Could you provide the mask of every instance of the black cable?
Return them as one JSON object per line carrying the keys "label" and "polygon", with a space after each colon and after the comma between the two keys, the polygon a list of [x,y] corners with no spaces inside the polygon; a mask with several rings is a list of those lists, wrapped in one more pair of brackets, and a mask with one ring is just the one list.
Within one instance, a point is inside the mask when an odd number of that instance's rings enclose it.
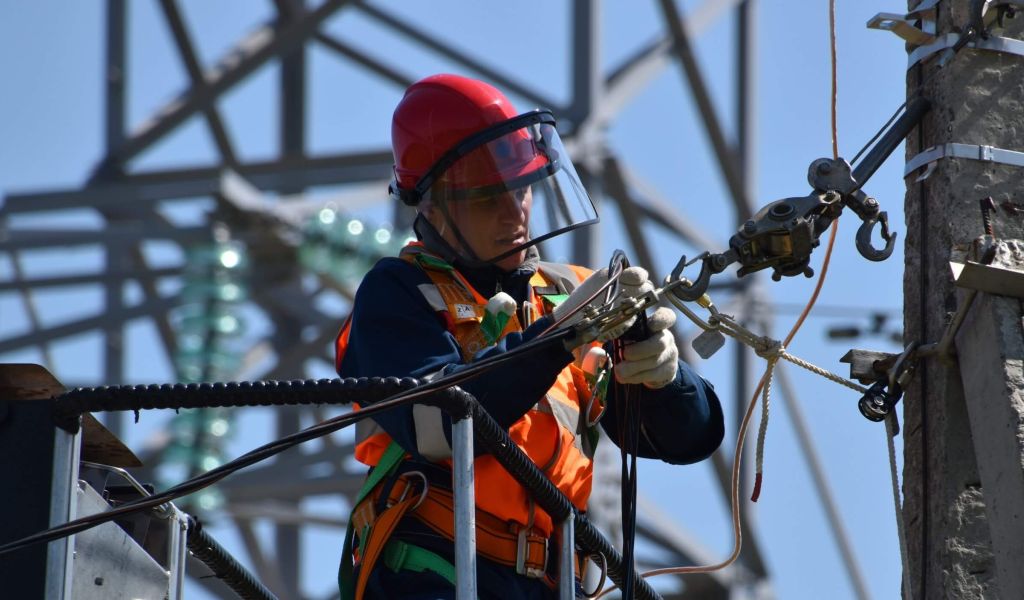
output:
{"label": "black cable", "polygon": [[[569,327],[549,334],[550,328],[545,333],[515,349],[479,362],[461,371],[418,386],[415,379],[381,378],[377,383],[412,388],[364,407],[360,411],[338,416],[255,449],[221,466],[160,493],[11,542],[0,547],[0,555],[36,543],[48,541],[77,533],[129,513],[150,509],[213,484],[236,471],[266,459],[306,441],[332,433],[360,420],[429,395],[448,390],[451,396],[468,395],[456,386],[504,362],[572,337],[574,333]],[[322,380],[309,387],[308,382],[264,382],[229,384],[176,385],[102,388],[98,390],[79,389],[65,395],[62,402],[55,403],[63,412],[55,411],[66,418],[93,410],[96,404],[102,404],[106,409],[135,410],[142,408],[180,407],[183,395],[192,402],[204,401],[206,405],[231,405],[224,398],[240,400],[254,390],[266,392],[257,403],[272,404],[278,391],[299,392],[288,396],[290,403],[319,402],[320,398],[309,396],[310,388],[318,389],[324,385],[344,385],[346,380]],[[606,558],[609,576],[623,589],[638,590],[641,598],[661,598],[646,582],[636,576],[632,558],[623,561],[605,538],[581,515],[575,513],[567,498],[531,463],[523,468],[535,475],[539,474],[540,480],[521,479],[537,497],[539,504],[554,516],[561,513],[563,518],[574,515],[581,547],[591,554],[600,554]],[[524,459],[525,455],[507,441],[507,435],[477,402],[470,404],[480,414],[474,423],[488,423],[505,437],[505,443],[492,446],[492,454],[500,449]],[[612,259],[619,267],[609,270],[609,280],[593,297],[606,290],[605,305],[617,296],[618,280],[626,260],[620,250]],[[634,476],[628,502],[635,520],[636,481]],[[475,427],[478,436],[484,437],[487,427]],[[632,465],[635,474],[636,452],[634,447]],[[561,508],[564,503],[564,511],[551,511],[552,507]],[[353,380],[356,384],[368,385],[366,381]],[[628,549],[632,554],[632,539]],[[642,313],[637,320],[645,320]],[[631,438],[638,440],[638,433]]]}
{"label": "black cable", "polygon": [[[327,435],[363,419],[458,385],[504,362],[555,343],[562,343],[563,339],[573,334],[569,328],[527,342],[513,350],[488,358],[452,375],[441,377],[362,408],[357,412],[337,416],[254,449],[227,463],[157,494],[136,500],[104,512],[77,519],[0,546],[0,555],[36,543],[47,542],[80,532],[129,513],[146,510],[200,490],[243,468],[257,463],[307,441]],[[90,390],[78,390],[68,394],[78,400],[76,407],[85,411],[90,403],[82,399],[87,398]],[[392,377],[381,380],[392,385],[415,385],[417,381],[411,378],[401,379]],[[114,397],[125,390],[109,389]],[[199,386],[205,390],[212,390],[213,386]],[[160,389],[164,386],[149,386]]]}
{"label": "black cable", "polygon": [[[29,544],[54,539],[75,533],[127,513],[149,508],[217,481],[234,471],[316,436],[325,435],[359,420],[436,391],[435,387],[465,380],[486,369],[467,370],[443,380],[439,379],[364,408],[357,412],[339,416],[252,451],[201,476],[156,495],[145,498],[146,502],[136,501],[97,515],[66,524],[0,547],[0,554]],[[609,576],[621,587],[626,572],[633,570],[583,514],[575,513],[570,502],[525,454],[514,445],[508,434],[478,403],[474,402],[471,407],[475,432],[480,441],[502,465],[531,491],[541,508],[558,521],[573,516],[580,547],[589,554],[605,556]],[[661,598],[645,580],[635,579],[640,598],[654,599]],[[450,388],[449,393],[456,399],[469,394],[458,388]],[[552,338],[559,341],[568,331]],[[411,382],[415,380],[388,378],[392,380]],[[539,339],[528,344],[534,347]],[[489,359],[492,365],[500,361]],[[477,366],[484,366],[485,360]]]}
{"label": "black cable", "polygon": [[[861,149],[857,153],[850,162],[851,165],[855,164],[861,157],[888,128],[897,118],[910,102],[920,97],[924,87],[941,69],[936,69],[921,81],[918,84],[908,95],[906,100],[898,107],[887,121]],[[960,50],[973,40],[976,36],[976,32],[973,28],[969,28],[962,33],[957,41],[952,48],[954,56],[958,54]],[[858,182],[859,185],[864,182]]]}
{"label": "black cable", "polygon": [[188,516],[188,534],[186,543],[189,550],[196,558],[202,562],[220,579],[243,600],[278,600],[276,595],[267,588],[244,567],[233,558],[230,553],[226,550],[204,530],[202,524],[192,516]]}
{"label": "black cable", "polygon": [[[623,600],[632,600],[636,594],[635,559],[636,515],[636,502],[638,486],[637,465],[641,422],[639,390],[636,385],[621,385],[616,396],[616,407],[621,465],[621,496],[620,500],[622,529],[622,557],[624,576],[620,585]],[[632,341],[641,341],[647,338],[646,314],[640,313],[632,327],[612,343],[613,362],[623,361],[626,344]],[[628,260],[623,252],[618,250],[613,253],[608,270],[619,275],[629,266]]]}
{"label": "black cable", "polygon": [[[636,521],[637,467],[636,461],[638,448],[639,428],[639,406],[631,385],[620,386],[623,398],[617,398],[617,408],[619,423],[621,471],[621,516],[623,541],[622,556],[626,570],[622,588],[622,599],[631,600],[635,595],[634,580]],[[616,354],[621,360],[621,346]]]}
{"label": "black cable", "polygon": [[[473,407],[473,426],[477,438],[486,450],[518,481],[529,490],[539,506],[556,522],[572,517],[574,521],[576,540],[582,552],[590,556],[601,555],[607,567],[607,574],[620,589],[624,589],[626,574],[634,570],[632,565],[626,563],[616,548],[589,521],[583,513],[575,510],[570,502],[527,455],[519,450],[508,433],[476,402]],[[634,573],[636,596],[642,600],[660,600],[660,596],[647,581]]]}

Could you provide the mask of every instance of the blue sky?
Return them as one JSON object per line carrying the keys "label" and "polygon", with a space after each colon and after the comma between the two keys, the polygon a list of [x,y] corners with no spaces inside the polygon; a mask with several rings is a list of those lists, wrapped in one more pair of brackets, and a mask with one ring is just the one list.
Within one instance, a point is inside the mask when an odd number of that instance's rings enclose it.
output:
{"label": "blue sky", "polygon": [[[0,22],[5,93],[0,94],[0,196],[14,191],[67,188],[81,185],[102,152],[104,3],[39,2],[24,3]],[[761,0],[758,19],[757,153],[756,205],[807,193],[806,168],[813,159],[830,155],[827,1]],[[883,599],[898,594],[899,566],[883,428],[858,415],[855,392],[789,367],[872,596]],[[672,63],[616,117],[607,133],[611,145],[633,171],[653,185],[711,238],[723,244],[734,230],[725,192],[679,68]],[[768,434],[764,486],[756,515],[761,545],[779,598],[853,598],[782,404],[776,401]],[[395,2],[388,8],[524,82],[535,84],[558,103],[568,100],[568,9],[561,3],[522,2],[472,3],[445,1],[431,3]],[[903,100],[906,61],[902,42],[892,35],[864,28],[871,15],[899,7],[876,0],[838,1],[840,154],[850,158]],[[818,304],[851,309],[846,317],[828,308],[809,320],[789,351],[843,375],[838,358],[853,346],[892,351],[892,343],[876,338],[836,342],[824,338],[827,326],[868,323],[868,310],[882,310],[895,315],[890,327],[900,324],[903,243],[886,263],[868,263],[857,254],[852,240],[858,223],[852,215],[842,219],[832,266]],[[382,147],[387,143],[390,112],[402,92],[317,47],[310,52],[309,150],[313,154]],[[129,130],[181,91],[187,79],[155,2],[130,2]],[[642,491],[720,557],[728,554],[731,542],[725,508],[705,466],[682,468],[644,463],[639,474]],[[219,104],[242,160],[271,157],[276,148],[276,64],[254,73]],[[231,2],[209,3],[192,0],[180,3],[204,64],[217,60],[234,41],[274,14],[271,3]],[[327,31],[389,61],[414,78],[453,68],[441,58],[423,55],[360,15],[343,11],[326,23]],[[609,68],[660,33],[659,11],[655,2],[604,2],[602,64]],[[710,25],[697,40],[697,53],[728,134],[734,132],[733,20],[727,16]],[[140,157],[132,166],[143,169],[210,163],[217,154],[200,120],[193,120],[179,133]],[[61,380],[90,383],[99,371],[99,337],[80,336],[54,346],[55,372]],[[904,232],[901,149],[865,187],[889,213],[894,230]],[[775,284],[765,277],[759,281],[777,307],[775,336],[782,337],[813,288],[813,280],[789,279]],[[103,294],[86,288],[39,299],[53,322],[98,310]],[[730,346],[697,367],[717,385],[731,424],[735,420]],[[42,275],[73,264],[94,265],[102,255],[88,249],[40,255],[25,261],[29,275]],[[311,593],[329,589],[341,534],[326,532],[307,542],[324,546],[305,568],[325,576]],[[682,255],[698,251],[649,228],[660,280]],[[166,381],[172,374],[165,362],[134,352],[126,369],[129,382]],[[0,294],[0,338],[24,329],[25,314],[17,296]],[[251,424],[229,446],[235,455],[270,438],[269,418],[253,417]],[[601,235],[604,254],[625,243],[614,209],[604,211]],[[163,421],[156,415],[128,435],[136,446]],[[143,345],[152,335],[144,324],[130,326],[129,341]],[[97,221],[85,211],[56,217],[72,225]],[[40,360],[37,352],[0,356],[3,361]],[[12,277],[9,257],[0,254],[0,280]],[[681,11],[700,5],[686,1]]]}

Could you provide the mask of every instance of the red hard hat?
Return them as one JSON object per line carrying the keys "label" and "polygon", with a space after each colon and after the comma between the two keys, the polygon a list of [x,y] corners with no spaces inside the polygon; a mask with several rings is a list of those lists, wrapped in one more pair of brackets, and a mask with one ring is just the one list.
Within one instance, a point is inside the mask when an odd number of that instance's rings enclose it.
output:
{"label": "red hard hat", "polygon": [[[392,143],[396,189],[412,204],[419,201],[418,195],[408,196],[421,179],[447,153],[469,137],[508,121],[516,116],[515,108],[501,91],[484,82],[452,74],[439,74],[422,79],[410,86],[394,112],[392,124]],[[518,135],[504,138],[513,142],[501,153],[480,153],[479,157],[469,156],[459,164],[459,173],[450,173],[452,177],[463,179],[470,173],[475,180],[464,182],[468,186],[489,183],[531,170],[547,162],[547,158],[535,151],[527,135],[521,131]],[[498,165],[494,156],[501,156]]]}

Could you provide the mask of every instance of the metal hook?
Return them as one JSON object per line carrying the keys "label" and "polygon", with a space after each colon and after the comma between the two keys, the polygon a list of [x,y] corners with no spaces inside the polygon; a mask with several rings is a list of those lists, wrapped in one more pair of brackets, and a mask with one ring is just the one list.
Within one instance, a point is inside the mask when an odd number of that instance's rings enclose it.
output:
{"label": "metal hook", "polygon": [[[877,216],[864,220],[856,235],[856,246],[861,255],[866,259],[877,262],[886,260],[893,252],[898,234],[894,232],[890,233],[888,226],[887,213],[882,210]],[[881,235],[887,244],[880,251],[872,246],[872,231],[879,222],[881,226]]]}
{"label": "metal hook", "polygon": [[690,281],[682,276],[682,271],[688,266],[699,260],[702,264],[700,272],[696,280],[688,284],[684,283],[671,287],[671,293],[681,300],[688,302],[695,301],[705,294],[709,286],[713,269],[710,264],[711,256],[709,252],[704,252],[688,262],[684,254],[671,273],[671,280],[676,281]]}

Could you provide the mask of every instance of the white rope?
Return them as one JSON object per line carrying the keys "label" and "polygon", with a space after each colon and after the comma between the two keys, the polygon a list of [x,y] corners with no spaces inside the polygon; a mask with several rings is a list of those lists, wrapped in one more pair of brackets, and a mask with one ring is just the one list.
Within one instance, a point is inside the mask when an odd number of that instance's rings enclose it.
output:
{"label": "white rope", "polygon": [[841,385],[843,385],[862,394],[867,392],[867,388],[856,383],[824,369],[782,350],[781,357],[793,363],[794,364],[828,379]]}
{"label": "white rope", "polygon": [[[712,323],[703,323],[692,312],[686,311],[687,316],[703,328],[716,328],[723,333],[752,348],[757,355],[767,361],[762,398],[762,411],[756,450],[756,472],[755,489],[752,500],[756,500],[759,495],[763,469],[763,455],[770,405],[770,390],[775,366],[779,359],[784,359],[813,373],[863,394],[867,388],[791,354],[786,351],[781,342],[766,336],[758,336],[729,316],[719,313],[715,314]],[[897,469],[894,438],[898,429],[896,413],[892,412],[885,420],[893,494],[897,525],[897,530],[902,566],[902,584],[904,600],[913,600],[911,583],[909,575],[909,560],[906,546],[905,531],[901,502],[899,478]]]}
{"label": "white rope", "polygon": [[[762,481],[764,448],[769,418],[771,385],[776,364],[779,359],[784,359],[813,373],[863,394],[867,388],[798,357],[788,353],[780,341],[766,336],[759,336],[739,323],[731,316],[716,312],[712,320],[714,324],[705,324],[687,310],[684,314],[703,328],[712,327],[752,348],[757,355],[768,362],[763,378],[764,384],[762,390],[762,408],[755,453],[755,482],[751,500],[756,502],[759,497]],[[678,306],[680,303],[672,302]]]}
{"label": "white rope", "polygon": [[774,371],[777,361],[776,357],[767,358],[768,362],[765,377],[765,384],[762,391],[762,409],[755,456],[756,473],[763,473],[763,461],[764,447],[769,417],[771,384],[773,379]]}
{"label": "white rope", "polygon": [[774,358],[782,358],[811,372],[861,393],[865,393],[867,388],[789,353],[778,340],[772,339],[766,336],[758,336],[732,318],[726,315],[718,315],[718,321],[722,326],[718,328],[724,333],[751,347],[757,355],[770,361]]}
{"label": "white rope", "polygon": [[903,514],[901,503],[900,486],[896,459],[895,444],[894,440],[898,426],[896,412],[891,412],[885,420],[888,451],[898,537],[898,541],[902,564],[902,583],[904,600],[913,600],[913,592],[910,580],[908,551],[907,552]]}

